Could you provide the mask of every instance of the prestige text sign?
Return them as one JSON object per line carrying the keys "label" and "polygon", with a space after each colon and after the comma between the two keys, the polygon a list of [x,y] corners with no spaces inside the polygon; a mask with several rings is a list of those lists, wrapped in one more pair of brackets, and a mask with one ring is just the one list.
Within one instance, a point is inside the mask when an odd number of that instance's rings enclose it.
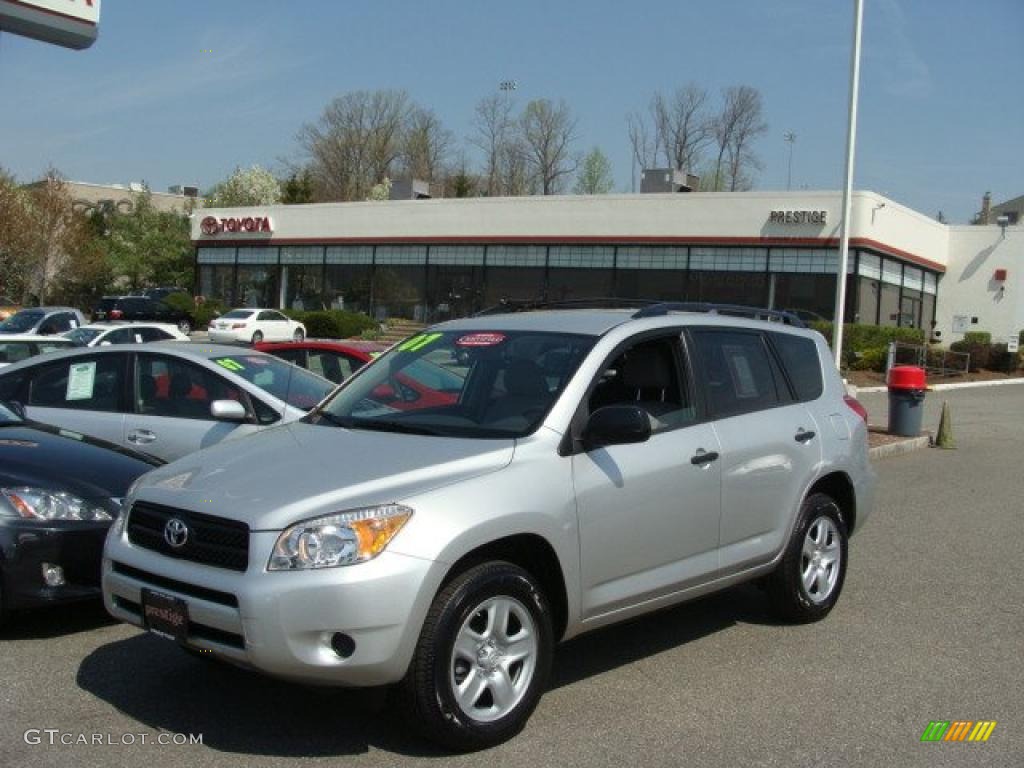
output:
{"label": "prestige text sign", "polygon": [[827,210],[772,210],[769,216],[769,223],[776,224],[810,224],[823,225],[827,223]]}

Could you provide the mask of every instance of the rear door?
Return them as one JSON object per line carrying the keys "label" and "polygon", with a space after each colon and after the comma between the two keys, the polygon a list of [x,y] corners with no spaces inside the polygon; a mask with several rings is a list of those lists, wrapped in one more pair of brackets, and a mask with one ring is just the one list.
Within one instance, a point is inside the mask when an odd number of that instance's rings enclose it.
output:
{"label": "rear door", "polygon": [[26,413],[31,419],[107,440],[125,446],[124,433],[127,354],[99,354],[71,358],[34,367],[31,372]]}
{"label": "rear door", "polygon": [[736,571],[771,558],[781,547],[804,492],[816,474],[822,455],[818,426],[806,407],[794,398],[764,333],[754,329],[708,327],[689,330],[704,397],[721,447],[722,503],[720,543],[722,571]]}
{"label": "rear door", "polygon": [[260,429],[255,423],[216,420],[211,416],[210,407],[215,400],[238,400],[251,412],[252,407],[245,392],[223,377],[205,368],[174,356],[155,353],[139,353],[136,357],[132,387],[133,406],[125,421],[125,441],[131,446],[170,461],[219,442],[231,435],[239,436]]}

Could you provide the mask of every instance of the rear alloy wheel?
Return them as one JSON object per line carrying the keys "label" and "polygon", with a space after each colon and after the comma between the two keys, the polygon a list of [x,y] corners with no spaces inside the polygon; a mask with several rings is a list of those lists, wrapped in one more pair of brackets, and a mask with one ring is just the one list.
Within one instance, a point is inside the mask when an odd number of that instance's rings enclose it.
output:
{"label": "rear alloy wheel", "polygon": [[832,498],[824,494],[813,494],[802,503],[797,523],[783,557],[776,569],[767,579],[767,591],[775,612],[782,618],[792,622],[805,623],[816,621],[825,617],[836,603],[842,590],[846,571],[848,548],[848,531],[840,509]]}
{"label": "rear alloy wheel", "polygon": [[293,342],[300,343],[304,340],[305,336],[304,332],[300,327],[294,331],[293,338]]}
{"label": "rear alloy wheel", "polygon": [[251,341],[252,344],[255,345],[263,341],[264,336],[262,332],[257,330],[253,333]]}
{"label": "rear alloy wheel", "polygon": [[411,722],[416,724],[427,738],[460,752],[488,748],[507,740],[520,731],[535,708],[545,688],[553,654],[553,633],[551,615],[546,598],[534,576],[512,563],[496,561],[482,564],[457,577],[438,594],[427,616],[409,671],[399,687],[399,702]]}
{"label": "rear alloy wheel", "polygon": [[192,328],[191,322],[188,320],[182,320],[177,323],[178,330],[186,336],[190,335]]}

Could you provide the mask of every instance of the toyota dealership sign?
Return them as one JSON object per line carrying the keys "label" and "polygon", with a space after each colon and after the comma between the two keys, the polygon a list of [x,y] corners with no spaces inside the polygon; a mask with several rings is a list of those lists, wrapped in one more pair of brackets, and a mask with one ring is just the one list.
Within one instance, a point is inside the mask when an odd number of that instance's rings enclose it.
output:
{"label": "toyota dealership sign", "polygon": [[75,49],[84,49],[92,45],[98,34],[101,0],[0,0],[0,30]]}
{"label": "toyota dealership sign", "polygon": [[273,225],[269,216],[223,217],[206,216],[200,222],[200,231],[205,236],[210,237],[225,233],[239,234],[246,233],[259,233],[268,234],[273,232]]}

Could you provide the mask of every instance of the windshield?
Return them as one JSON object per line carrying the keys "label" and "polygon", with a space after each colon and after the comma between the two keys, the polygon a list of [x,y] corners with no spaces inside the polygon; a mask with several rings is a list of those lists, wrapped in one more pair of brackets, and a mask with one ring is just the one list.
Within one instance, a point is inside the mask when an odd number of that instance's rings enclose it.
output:
{"label": "windshield", "polygon": [[308,418],[309,422],[350,428],[460,437],[490,438],[526,436],[538,427],[594,342],[594,337],[538,332],[497,332],[485,331],[429,332],[410,338],[365,367]]}
{"label": "windshield", "polygon": [[249,310],[234,309],[220,316],[223,319],[240,319],[249,318],[253,313],[253,311]]}
{"label": "windshield", "polygon": [[266,354],[243,354],[233,355],[221,355],[211,358],[212,362],[241,377],[280,400],[302,410],[309,410],[319,403],[334,387],[333,383],[303,369]]}
{"label": "windshield", "polygon": [[24,420],[19,416],[4,402],[0,402],[0,424],[13,423],[20,423]]}
{"label": "windshield", "polygon": [[99,329],[80,327],[62,334],[65,338],[69,339],[77,345],[82,346],[86,346],[104,331]]}
{"label": "windshield", "polygon": [[45,316],[43,312],[39,311],[28,310],[18,312],[9,318],[0,325],[0,332],[15,333],[22,333],[30,330],[38,324]]}

